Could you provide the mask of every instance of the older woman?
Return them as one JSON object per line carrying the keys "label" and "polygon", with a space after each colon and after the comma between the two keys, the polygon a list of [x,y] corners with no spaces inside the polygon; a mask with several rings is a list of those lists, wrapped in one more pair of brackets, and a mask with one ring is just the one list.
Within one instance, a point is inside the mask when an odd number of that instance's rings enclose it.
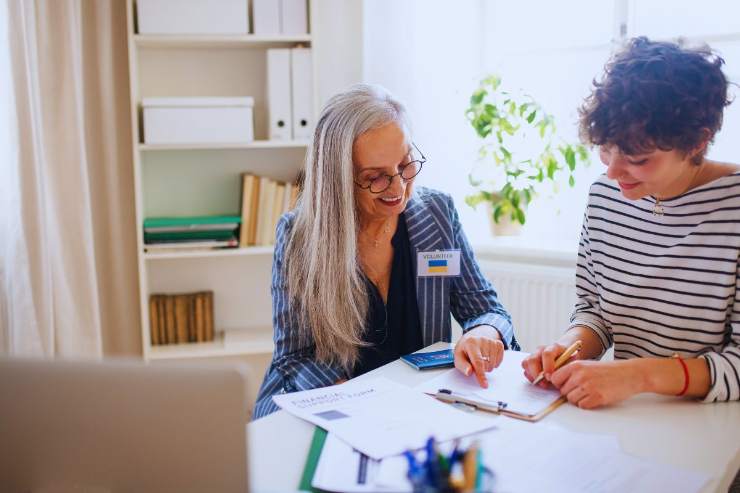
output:
{"label": "older woman", "polygon": [[[710,402],[740,399],[740,168],[704,158],[706,149],[721,125],[728,83],[721,69],[723,61],[708,50],[686,50],[674,44],[636,38],[607,64],[604,75],[581,110],[583,138],[600,147],[600,156],[608,171],[592,185],[584,220],[577,269],[577,302],[569,330],[555,344],[538,350],[522,363],[530,381],[544,369],[544,386],[553,385],[574,404],[586,409],[615,403],[641,392],[694,397]],[[579,338],[585,346],[573,362],[554,372],[554,359]],[[613,345],[616,361],[591,361]]]}
{"label": "older woman", "polygon": [[332,98],[321,112],[306,161],[304,187],[296,208],[278,221],[272,285],[275,352],[257,399],[254,416],[260,417],[277,410],[271,395],[331,385],[371,370],[432,343],[451,340],[450,312],[462,326],[465,333],[455,347],[455,366],[466,375],[474,373],[483,387],[487,385],[485,373],[500,365],[505,347],[516,347],[510,318],[476,264],[450,197],[434,190],[413,188],[413,182],[426,160],[411,140],[405,108],[380,87],[359,84]]}

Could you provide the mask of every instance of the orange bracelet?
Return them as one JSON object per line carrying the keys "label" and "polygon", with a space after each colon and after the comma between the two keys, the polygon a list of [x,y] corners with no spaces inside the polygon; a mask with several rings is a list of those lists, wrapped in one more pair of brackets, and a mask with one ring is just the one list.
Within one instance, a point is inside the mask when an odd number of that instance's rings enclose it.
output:
{"label": "orange bracelet", "polygon": [[676,396],[684,396],[688,389],[690,380],[688,368],[684,360],[676,353],[674,353],[673,358],[678,360],[681,365],[683,369],[684,375],[684,385],[682,389]]}

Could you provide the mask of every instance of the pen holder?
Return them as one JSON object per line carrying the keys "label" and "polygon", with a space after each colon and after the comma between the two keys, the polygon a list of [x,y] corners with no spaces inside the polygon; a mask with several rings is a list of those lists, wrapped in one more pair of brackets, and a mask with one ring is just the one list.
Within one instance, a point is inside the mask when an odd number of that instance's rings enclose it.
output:
{"label": "pen holder", "polygon": [[440,452],[434,438],[430,437],[427,442],[424,452],[424,461],[419,461],[413,451],[404,452],[409,464],[407,476],[412,486],[414,493],[447,493],[492,492],[493,472],[482,464],[482,452],[476,442],[466,450],[459,448],[459,442],[455,441],[452,451],[448,455]]}

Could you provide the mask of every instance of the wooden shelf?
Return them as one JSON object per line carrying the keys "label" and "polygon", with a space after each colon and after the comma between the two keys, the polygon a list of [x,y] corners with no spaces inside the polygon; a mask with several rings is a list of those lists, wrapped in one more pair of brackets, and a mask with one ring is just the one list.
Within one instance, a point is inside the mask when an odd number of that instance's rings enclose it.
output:
{"label": "wooden shelf", "polygon": [[248,143],[209,143],[175,144],[149,144],[139,143],[139,151],[162,151],[185,150],[208,150],[231,149],[270,149],[293,148],[300,148],[307,147],[310,142],[303,140],[258,140]]}
{"label": "wooden shelf", "polygon": [[242,248],[227,248],[208,250],[202,250],[163,252],[145,252],[143,257],[147,260],[174,259],[204,258],[219,257],[247,256],[264,255],[272,255],[275,246],[270,245],[268,246],[258,246]]}
{"label": "wooden shelf", "polygon": [[138,35],[133,36],[136,46],[140,48],[231,48],[252,47],[256,48],[275,47],[289,47],[299,44],[311,43],[312,35],[292,35],[288,36],[280,35],[267,36],[261,35]]}
{"label": "wooden shelf", "polygon": [[268,355],[272,353],[274,348],[271,329],[243,329],[243,333],[254,332],[247,337],[241,337],[239,343],[225,344],[223,332],[217,332],[215,341],[209,342],[150,346],[148,351],[147,360],[181,359],[188,358],[204,358],[243,355]]}

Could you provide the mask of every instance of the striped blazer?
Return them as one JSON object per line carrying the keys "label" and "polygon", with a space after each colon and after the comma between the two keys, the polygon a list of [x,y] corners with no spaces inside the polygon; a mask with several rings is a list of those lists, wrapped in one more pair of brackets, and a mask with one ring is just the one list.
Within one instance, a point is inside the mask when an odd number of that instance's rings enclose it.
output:
{"label": "striped blazer", "polygon": [[[408,230],[412,259],[416,259],[418,252],[453,249],[461,250],[461,275],[457,277],[416,277],[416,293],[424,346],[440,341],[451,341],[451,313],[466,332],[479,325],[491,325],[500,332],[507,347],[518,349],[510,317],[498,300],[492,285],[483,277],[460,223],[457,212],[450,196],[434,190],[418,187],[410,199],[404,212]],[[284,255],[295,213],[289,212],[282,216],[277,227],[277,238],[273,261],[272,288],[274,337],[275,349],[258,396],[254,412],[255,419],[278,410],[271,398],[275,394],[306,390],[331,385],[341,379],[351,378],[343,368],[322,363],[315,360],[313,346],[299,343],[297,316],[291,311],[283,271]],[[417,266],[415,260],[412,267],[415,275]]]}

